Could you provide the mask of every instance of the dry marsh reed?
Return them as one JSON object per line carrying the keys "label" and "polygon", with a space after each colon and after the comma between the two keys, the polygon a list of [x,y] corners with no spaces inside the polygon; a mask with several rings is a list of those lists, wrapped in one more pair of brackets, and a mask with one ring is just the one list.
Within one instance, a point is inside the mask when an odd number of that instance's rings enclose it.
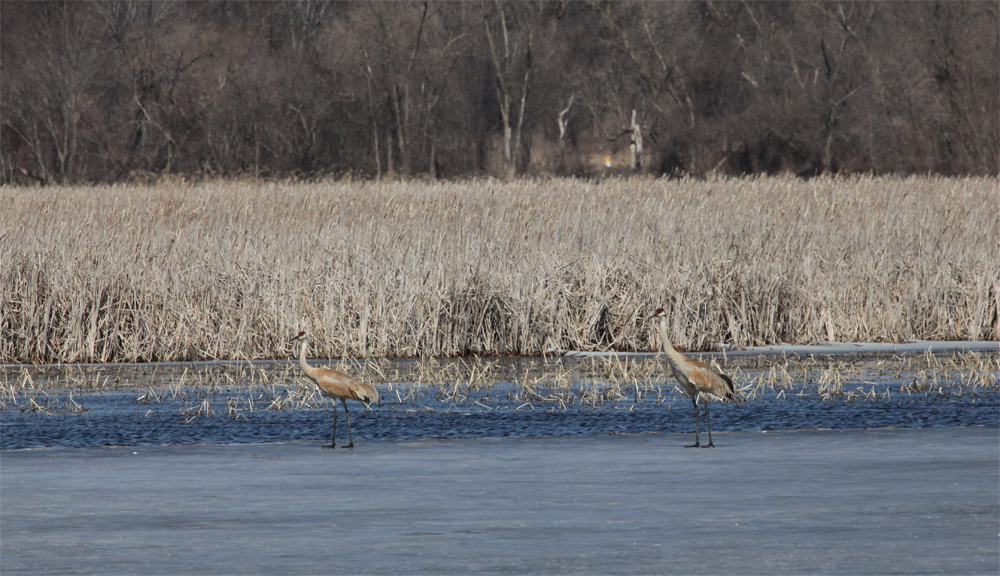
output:
{"label": "dry marsh reed", "polygon": [[[883,359],[854,362],[837,359],[809,357],[797,358],[756,358],[753,365],[736,365],[730,367],[738,388],[738,396],[745,401],[755,401],[769,398],[780,399],[792,396],[814,398],[825,401],[868,402],[904,400],[915,394],[945,399],[996,394],[1000,389],[1000,355],[994,352],[965,352],[942,356],[929,353],[922,355],[896,355]],[[767,362],[766,367],[759,364],[760,360]]]}
{"label": "dry marsh reed", "polygon": [[659,305],[668,311],[673,344],[689,351],[788,342],[1000,339],[1000,195],[997,178],[853,177],[804,180],[785,178],[578,181],[572,180],[298,183],[243,182],[169,183],[151,186],[0,188],[0,361],[8,363],[100,362],[289,357],[296,352],[285,343],[299,328],[311,332],[313,357],[397,357],[483,355],[539,355],[550,349],[646,351],[656,347],[645,317]]}
{"label": "dry marsh reed", "polygon": [[[686,394],[666,368],[663,359],[610,357],[547,361],[537,359],[503,360],[423,358],[416,362],[340,362],[335,366],[379,384],[384,410],[419,411],[453,411],[609,409],[625,410],[659,404],[688,406]],[[6,368],[0,388],[0,412],[7,410],[43,416],[107,410],[107,402],[91,404],[105,395],[127,395],[126,405],[137,407],[146,418],[174,418],[187,424],[198,418],[217,417],[247,422],[254,414],[334,408],[292,362],[266,366],[240,365],[191,370],[177,366],[161,371],[137,367],[121,371],[112,383],[105,371],[108,366]],[[732,375],[737,387],[736,402],[762,402],[800,399],[827,402],[910,402],[918,396],[947,401],[963,398],[974,404],[980,396],[996,395],[1000,388],[1000,355],[994,352],[941,355],[895,355],[882,358],[850,359],[827,357],[741,357],[723,361],[714,367]]]}

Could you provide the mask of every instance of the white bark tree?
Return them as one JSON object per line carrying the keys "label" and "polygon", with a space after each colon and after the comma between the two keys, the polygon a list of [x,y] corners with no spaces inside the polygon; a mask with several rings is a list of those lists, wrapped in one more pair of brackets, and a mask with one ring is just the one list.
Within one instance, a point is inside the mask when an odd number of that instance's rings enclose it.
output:
{"label": "white bark tree", "polygon": [[558,115],[559,141],[559,171],[565,173],[567,168],[566,163],[566,144],[565,140],[567,128],[566,116],[569,112],[573,104],[575,96],[575,94],[570,96],[566,108],[561,111]]}
{"label": "white bark tree", "polygon": [[630,148],[631,154],[631,161],[630,165],[633,173],[641,173],[643,160],[643,146],[641,128],[637,120],[637,111],[633,108],[631,118],[631,124],[630,128],[631,134]]}
{"label": "white bark tree", "polygon": [[[512,3],[496,0],[492,14],[484,7],[484,25],[496,78],[496,87],[504,131],[503,155],[508,177],[513,178],[518,174],[518,158],[521,153],[521,141],[526,106],[533,69],[532,64],[532,46],[540,15],[539,7],[532,3]],[[520,99],[515,121],[511,107]]]}

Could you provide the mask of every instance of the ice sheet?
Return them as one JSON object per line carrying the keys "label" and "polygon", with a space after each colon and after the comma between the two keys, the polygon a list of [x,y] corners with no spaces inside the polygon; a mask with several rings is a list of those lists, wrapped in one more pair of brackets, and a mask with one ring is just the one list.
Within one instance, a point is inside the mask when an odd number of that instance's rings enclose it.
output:
{"label": "ice sheet", "polygon": [[660,434],[367,442],[353,450],[322,450],[320,442],[2,451],[0,455],[1,573],[74,574],[367,573],[392,574],[622,574],[653,573],[772,574],[997,573],[1000,568],[1000,428],[957,428],[716,433],[716,449],[684,449],[690,435]]}

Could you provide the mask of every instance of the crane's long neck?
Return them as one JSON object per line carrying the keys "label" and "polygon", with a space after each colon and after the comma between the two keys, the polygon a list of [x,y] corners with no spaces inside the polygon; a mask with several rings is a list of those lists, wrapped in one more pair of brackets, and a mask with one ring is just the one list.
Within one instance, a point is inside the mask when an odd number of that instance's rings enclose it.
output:
{"label": "crane's long neck", "polygon": [[685,358],[673,348],[669,340],[668,335],[667,318],[664,316],[659,318],[658,324],[659,332],[663,348],[663,351],[666,355],[670,363],[676,366],[684,365]]}
{"label": "crane's long neck", "polygon": [[308,365],[307,360],[306,361],[309,342],[308,337],[304,336],[302,339],[302,344],[299,359],[300,366],[305,374],[311,379],[316,380],[315,374],[318,370]]}

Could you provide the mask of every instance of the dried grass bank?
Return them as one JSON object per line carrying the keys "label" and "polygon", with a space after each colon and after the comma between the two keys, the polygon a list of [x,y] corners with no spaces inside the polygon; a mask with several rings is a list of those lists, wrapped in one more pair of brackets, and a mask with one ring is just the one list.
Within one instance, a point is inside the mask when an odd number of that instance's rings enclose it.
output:
{"label": "dried grass bank", "polygon": [[660,305],[669,311],[675,346],[690,350],[784,342],[1000,339],[1000,195],[997,178],[773,178],[698,180],[524,181],[296,183],[234,182],[101,187],[1,188],[0,215],[0,361],[12,363],[140,361],[290,356],[287,338],[301,328],[313,333],[316,356],[426,356],[539,354],[547,348],[647,350],[656,345],[644,317]]}

